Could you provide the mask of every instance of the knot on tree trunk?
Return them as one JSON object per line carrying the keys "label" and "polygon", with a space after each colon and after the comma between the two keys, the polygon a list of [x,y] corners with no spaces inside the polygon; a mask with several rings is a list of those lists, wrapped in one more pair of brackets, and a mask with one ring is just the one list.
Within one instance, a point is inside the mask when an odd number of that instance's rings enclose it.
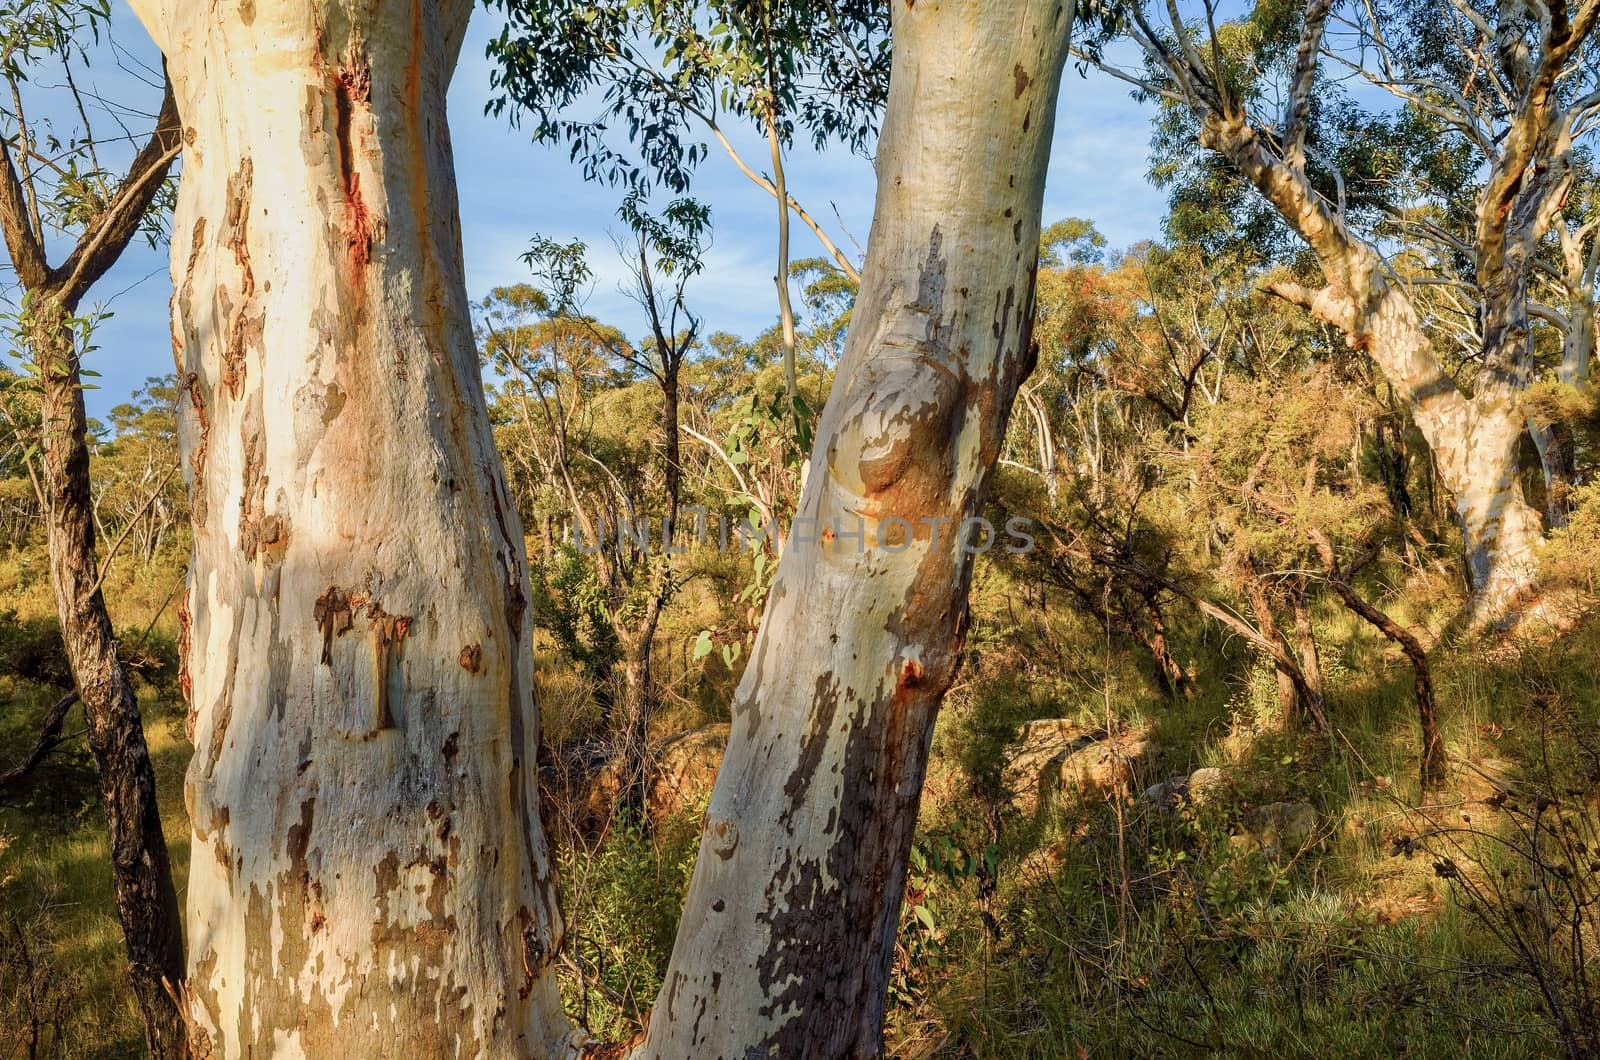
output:
{"label": "knot on tree trunk", "polygon": [[863,514],[875,519],[915,516],[942,509],[955,471],[947,458],[964,389],[952,371],[937,359],[922,352],[896,359],[858,384],[856,397],[830,450],[828,463],[836,481],[864,502]]}

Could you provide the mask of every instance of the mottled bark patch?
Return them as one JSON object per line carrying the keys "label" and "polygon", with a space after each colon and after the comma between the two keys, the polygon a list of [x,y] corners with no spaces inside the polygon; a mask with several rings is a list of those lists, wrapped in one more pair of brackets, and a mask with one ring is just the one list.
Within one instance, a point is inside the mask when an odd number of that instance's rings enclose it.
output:
{"label": "mottled bark patch", "polygon": [[526,907],[520,907],[517,914],[524,978],[518,989],[519,997],[526,999],[546,966],[556,958],[556,952],[544,944],[544,928]]}
{"label": "mottled bark patch", "polygon": [[186,737],[192,745],[195,734],[196,713],[192,698],[193,686],[190,668],[190,656],[192,648],[192,613],[190,605],[190,593],[187,587],[180,595],[178,614],[179,631],[177,647],[179,670],[179,686],[187,708],[185,725]]}
{"label": "mottled bark patch", "polygon": [[[446,854],[418,851],[408,859],[392,851],[372,866],[372,900],[375,914],[370,926],[374,971],[362,977],[358,989],[341,998],[337,1022],[329,996],[320,985],[295,989],[305,976],[322,977],[326,954],[316,948],[329,923],[324,911],[323,882],[316,874],[315,799],[307,797],[300,804],[298,819],[286,829],[282,867],[265,892],[252,883],[246,917],[246,999],[240,1010],[238,1034],[246,1055],[277,1055],[275,1032],[296,1033],[307,1055],[479,1056],[480,1044],[471,1030],[476,1003],[469,1003],[469,991],[428,964],[429,956],[449,946],[460,927],[450,909],[452,885]],[[403,913],[413,897],[404,887],[422,895],[420,918]],[[406,1013],[428,1013],[428,1018],[408,1018]],[[422,974],[411,974],[419,957]]]}
{"label": "mottled bark patch", "polygon": [[332,644],[334,639],[350,629],[353,624],[353,612],[350,594],[334,585],[324,592],[314,603],[313,618],[322,636],[321,664],[332,666]]}
{"label": "mottled bark patch", "polygon": [[182,377],[188,374],[187,352],[189,347],[187,330],[194,324],[191,318],[192,294],[195,274],[200,256],[206,244],[207,227],[205,217],[196,219],[191,231],[190,249],[184,270],[182,283],[175,289],[172,298],[172,307],[171,333],[175,370]]}
{"label": "mottled bark patch", "polygon": [[344,391],[336,382],[326,388],[323,395],[323,409],[321,419],[323,426],[331,425],[340,414],[345,406],[347,398]]}
{"label": "mottled bark patch", "polygon": [[242,395],[247,368],[249,351],[261,348],[264,336],[265,310],[252,313],[247,307],[240,307],[237,312],[228,312],[230,319],[227,342],[224,350],[222,380],[234,400]]}
{"label": "mottled bark patch", "polygon": [[928,252],[919,271],[916,307],[927,314],[927,330],[924,343],[926,353],[950,368],[954,369],[952,341],[957,321],[953,318],[946,320],[945,305],[948,265],[943,248],[944,237],[940,226],[935,224],[930,232]]}
{"label": "mottled bark patch", "polygon": [[[789,856],[769,885],[769,911],[762,916],[777,943],[757,964],[761,982],[771,989],[762,1016],[788,1015],[782,1026],[761,1043],[770,1055],[852,1055],[858,1041],[875,1036],[882,1020],[882,985],[893,951],[899,890],[904,884],[906,849],[914,822],[934,713],[954,670],[942,662],[933,673],[909,660],[900,665],[894,684],[882,683],[852,713],[840,777],[844,780],[830,845],[821,862]],[[919,642],[939,642],[940,634],[919,623]],[[922,615],[936,626],[946,620],[937,611]]]}
{"label": "mottled bark patch", "polygon": [[936,225],[930,234],[928,254],[920,270],[915,301],[896,311],[901,315],[884,356],[868,363],[852,386],[851,406],[828,450],[828,466],[846,489],[859,495],[866,504],[861,514],[872,520],[906,519],[916,528],[923,516],[946,507],[952,468],[948,458],[949,440],[954,435],[967,384],[952,345],[954,315],[946,319],[947,272],[941,232]]}
{"label": "mottled bark patch", "polygon": [[409,616],[392,614],[385,611],[374,600],[367,607],[373,650],[373,682],[375,690],[374,727],[379,730],[396,728],[389,692],[389,674],[392,652],[408,635],[413,619]]}
{"label": "mottled bark patch", "polygon": [[196,528],[205,527],[208,510],[208,484],[204,475],[207,461],[210,426],[205,399],[197,373],[190,373],[185,380],[183,388],[189,399],[193,425],[193,438],[189,460],[191,472],[189,480],[192,517]]}
{"label": "mottled bark patch", "polygon": [[789,805],[779,819],[779,824],[792,832],[794,814],[804,806],[810,788],[831,735],[840,697],[839,681],[833,673],[824,673],[817,676],[805,733],[801,736],[799,760],[783,786]]}
{"label": "mottled bark patch", "polygon": [[[209,714],[206,720],[209,726],[210,734],[205,762],[205,776],[208,780],[213,777],[225,744],[228,730],[231,723],[239,659],[239,652],[235,651],[228,654],[225,677],[218,696],[208,707]],[[235,608],[232,613],[233,621],[229,644],[239,645],[244,621],[243,608]]]}
{"label": "mottled bark patch", "polygon": [[333,585],[314,602],[313,619],[322,637],[321,663],[332,668],[333,641],[353,628],[356,615],[362,612],[367,620],[371,650],[371,683],[374,699],[369,717],[373,732],[397,728],[389,692],[390,667],[394,651],[407,637],[414,621],[412,616],[389,612],[368,591],[343,589]]}
{"label": "mottled bark patch", "polygon": [[1014,98],[1019,98],[1032,85],[1032,79],[1022,65],[1019,63],[1014,66],[1013,72],[1014,86]]}
{"label": "mottled bark patch", "polygon": [[860,513],[871,520],[906,519],[925,536],[921,517],[944,509],[952,472],[947,440],[956,433],[964,385],[938,362],[921,356],[892,361],[875,373],[856,410],[842,426],[829,450],[829,466],[841,484],[865,502]]}
{"label": "mottled bark patch", "polygon": [[309,882],[306,859],[310,841],[315,809],[315,797],[309,797],[301,801],[299,821],[289,827],[285,841],[285,853],[290,871],[298,872],[304,884]]}
{"label": "mottled bark patch", "polygon": [[506,512],[510,500],[503,501],[496,478],[489,481],[489,491],[498,530],[504,547],[501,553],[504,575],[506,620],[513,638],[520,642],[527,599],[522,587],[525,577],[521,568],[521,548],[510,532]]}
{"label": "mottled bark patch", "polygon": [[235,174],[229,179],[227,189],[227,209],[221,233],[223,245],[232,251],[238,274],[236,293],[240,303],[235,306],[227,288],[222,288],[218,294],[226,324],[226,338],[222,351],[222,381],[235,400],[242,394],[249,351],[260,347],[264,333],[265,311],[254,306],[255,282],[249,248],[249,220],[253,182],[253,162],[246,156]]}
{"label": "mottled bark patch", "polygon": [[225,873],[231,871],[231,852],[225,837],[231,818],[230,809],[226,806],[215,805],[211,796],[212,790],[208,785],[196,784],[193,777],[186,776],[183,790],[186,814],[190,820],[195,843],[209,846],[218,865]]}
{"label": "mottled bark patch", "polygon": [[265,470],[265,444],[260,414],[252,404],[252,414],[247,413],[243,421],[243,488],[240,503],[239,533],[240,547],[246,558],[252,561],[258,558],[273,560],[280,559],[289,541],[282,516],[266,512],[267,474]]}
{"label": "mottled bark patch", "polygon": [[190,1046],[194,1056],[207,1060],[213,1055],[213,1045],[210,1034],[195,1017],[192,1007],[198,1007],[205,1015],[206,1021],[213,1026],[220,1026],[220,1009],[214,992],[203,988],[212,981],[218,962],[216,950],[210,947],[198,960],[193,962],[190,982],[200,984],[202,989],[190,989],[187,999],[191,1007],[189,1017]]}

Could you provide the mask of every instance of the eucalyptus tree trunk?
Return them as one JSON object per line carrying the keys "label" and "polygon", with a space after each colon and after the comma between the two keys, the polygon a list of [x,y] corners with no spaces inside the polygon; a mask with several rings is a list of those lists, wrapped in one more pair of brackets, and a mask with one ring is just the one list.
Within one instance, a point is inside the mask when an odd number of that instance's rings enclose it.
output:
{"label": "eucalyptus tree trunk", "polygon": [[[1453,494],[1467,560],[1475,623],[1510,623],[1531,596],[1542,529],[1539,513],[1526,502],[1518,477],[1518,447],[1527,427],[1519,395],[1527,373],[1526,262],[1546,215],[1538,204],[1517,206],[1516,198],[1547,116],[1550,82],[1587,30],[1564,32],[1540,66],[1542,89],[1523,98],[1503,158],[1496,162],[1479,212],[1476,244],[1479,286],[1485,291],[1484,368],[1469,397],[1444,370],[1413,305],[1372,244],[1351,230],[1343,210],[1318,195],[1306,173],[1306,141],[1324,26],[1332,0],[1308,0],[1281,127],[1271,148],[1236,101],[1216,88],[1197,50],[1189,46],[1174,51],[1161,44],[1137,5],[1130,9],[1145,54],[1166,67],[1201,124],[1200,143],[1221,155],[1254,186],[1315,253],[1328,284],[1316,291],[1291,283],[1273,283],[1269,288],[1339,328],[1353,347],[1367,352],[1410,412],[1438,460],[1441,479]],[[1594,10],[1585,8],[1582,21],[1592,27]]]}
{"label": "eucalyptus tree trunk", "polygon": [[[639,558],[635,575],[646,580],[646,598],[638,615],[628,616],[622,606],[614,607],[617,637],[623,651],[623,718],[621,736],[625,785],[622,802],[644,822],[650,821],[645,806],[655,764],[650,755],[649,731],[657,696],[653,666],[653,651],[660,620],[675,586],[671,562],[676,539],[683,533],[678,527],[682,489],[680,418],[680,366],[688,342],[679,347],[661,328],[651,287],[645,286],[661,369],[656,378],[662,394],[661,426],[663,434],[664,485],[665,498],[659,566],[651,562],[647,548]],[[614,577],[621,577],[621,555],[610,568]],[[619,606],[627,590],[626,584],[617,585]],[[642,263],[641,276],[648,276],[648,266]]]}
{"label": "eucalyptus tree trunk", "polygon": [[[646,810],[647,793],[653,778],[654,767],[649,744],[649,732],[656,695],[653,661],[654,640],[667,591],[664,583],[659,591],[652,584],[651,594],[644,604],[644,614],[630,621],[618,620],[622,678],[621,717],[616,732],[623,784],[621,804],[636,814],[638,821],[649,822]],[[647,578],[655,579],[647,561],[641,564],[641,574]],[[670,575],[663,572],[660,577],[664,579]]]}
{"label": "eucalyptus tree trunk", "polygon": [[217,1056],[551,1056],[573,1045],[551,967],[561,936],[552,867],[537,808],[537,744],[523,535],[488,425],[465,293],[445,98],[472,0],[199,4],[184,0],[138,0],[134,5],[169,59],[187,144],[173,240],[175,354],[186,389],[179,429],[195,519],[184,660],[195,752],[185,787],[193,828],[188,911],[192,1032],[199,1052]]}
{"label": "eucalyptus tree trunk", "polygon": [[1535,447],[1539,461],[1544,490],[1544,522],[1546,528],[1552,530],[1565,527],[1570,519],[1572,491],[1575,487],[1575,472],[1572,448],[1572,434],[1565,424],[1550,421],[1540,416],[1528,416],[1526,420],[1527,431]]}
{"label": "eucalyptus tree trunk", "polygon": [[735,698],[731,738],[707,813],[700,851],[669,969],[638,1057],[877,1057],[908,854],[936,711],[962,656],[972,562],[955,530],[977,511],[1019,386],[1034,364],[1031,328],[1042,191],[1073,5],[1055,0],[893,0],[893,77],[877,159],[878,190],[872,236],[848,343],[817,431],[808,479],[751,658]]}
{"label": "eucalyptus tree trunk", "polygon": [[1351,249],[1340,283],[1346,293],[1319,292],[1320,315],[1339,323],[1354,344],[1364,345],[1412,412],[1413,419],[1434,453],[1441,480],[1453,495],[1456,520],[1463,539],[1475,621],[1503,622],[1525,603],[1537,572],[1537,551],[1544,537],[1540,513],[1526,501],[1520,480],[1518,454],[1527,426],[1518,382],[1484,373],[1470,398],[1444,373],[1410,301],[1381,271],[1376,252],[1361,244]]}
{"label": "eucalyptus tree trunk", "polygon": [[1525,499],[1519,476],[1518,451],[1526,427],[1518,381],[1485,373],[1471,397],[1463,393],[1441,364],[1411,300],[1389,277],[1378,252],[1353,234],[1340,216],[1318,198],[1303,171],[1271,158],[1256,131],[1238,117],[1207,117],[1200,142],[1227,157],[1312,247],[1329,282],[1315,291],[1292,283],[1272,283],[1268,289],[1339,329],[1352,347],[1367,352],[1404,405],[1434,454],[1441,479],[1452,495],[1467,562],[1474,622],[1499,623],[1513,615],[1532,589],[1543,532],[1540,515]]}
{"label": "eucalyptus tree trunk", "polygon": [[1319,292],[1320,315],[1338,322],[1353,343],[1364,346],[1410,409],[1414,420],[1433,452],[1441,479],[1453,496],[1456,521],[1462,536],[1475,621],[1489,623],[1513,622],[1530,594],[1537,571],[1537,551],[1543,540],[1542,516],[1525,498],[1520,478],[1519,451],[1527,427],[1519,382],[1483,373],[1472,396],[1465,395],[1443,371],[1410,301],[1382,272],[1375,252],[1362,244],[1353,248],[1339,284],[1348,293]]}
{"label": "eucalyptus tree trunk", "polygon": [[1563,356],[1557,371],[1557,380],[1572,385],[1578,385],[1587,380],[1594,351],[1596,326],[1594,301],[1585,288],[1571,295],[1568,317],[1568,325],[1563,334]]}

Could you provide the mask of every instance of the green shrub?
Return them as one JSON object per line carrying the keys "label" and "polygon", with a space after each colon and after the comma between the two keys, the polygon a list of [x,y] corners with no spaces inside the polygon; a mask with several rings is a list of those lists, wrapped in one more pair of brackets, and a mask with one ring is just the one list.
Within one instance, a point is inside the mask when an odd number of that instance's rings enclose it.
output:
{"label": "green shrub", "polygon": [[618,817],[595,847],[585,849],[575,842],[558,853],[562,882],[569,975],[562,979],[568,1010],[602,1040],[624,1041],[640,1030],[661,986],[677,929],[680,909],[692,870],[698,837],[695,819],[674,818],[650,832],[628,818]]}

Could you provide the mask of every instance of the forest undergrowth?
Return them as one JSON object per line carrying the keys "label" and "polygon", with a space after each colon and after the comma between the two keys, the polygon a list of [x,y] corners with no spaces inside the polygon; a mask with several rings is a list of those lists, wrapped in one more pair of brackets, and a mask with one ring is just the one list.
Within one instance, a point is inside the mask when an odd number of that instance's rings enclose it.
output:
{"label": "forest undergrowth", "polygon": [[[1017,606],[1019,589],[1001,568],[981,570],[966,663],[939,723],[910,871],[890,1000],[889,1052],[906,1057],[1318,1056],[1526,1057],[1591,1047],[1598,991],[1591,981],[1600,845],[1586,840],[1600,819],[1600,747],[1587,738],[1600,714],[1591,672],[1600,637],[1596,621],[1520,645],[1454,631],[1435,650],[1434,667],[1451,770],[1446,786],[1423,797],[1417,779],[1419,737],[1404,669],[1386,643],[1338,609],[1317,614],[1333,733],[1291,732],[1280,713],[1271,671],[1239,640],[1202,625],[1180,631],[1177,646],[1198,678],[1191,696],[1166,697],[1131,650],[1071,611]],[[137,1053],[143,1032],[126,986],[92,766],[70,715],[61,745],[0,804],[0,1056],[123,1057]],[[702,782],[667,816],[647,822],[620,810],[578,828],[575,787],[554,785],[567,922],[566,993],[570,1009],[611,1041],[632,1036],[659,988],[692,864],[706,788]],[[179,567],[168,561],[112,586],[113,609],[136,668],[180,888],[189,850],[181,782],[189,753],[176,677],[176,621],[167,598]],[[0,622],[0,769],[28,754],[44,714],[68,688],[48,601],[19,592]],[[1014,764],[1039,718],[1091,734],[1113,749],[1094,770],[1029,799],[1016,797]],[[569,749],[597,736],[583,687],[548,664],[541,680],[547,730]],[[699,691],[660,716],[658,738],[716,723],[733,675],[713,658],[700,666]],[[0,580],[26,577],[15,556],[0,567]],[[563,749],[546,748],[547,775]]]}

